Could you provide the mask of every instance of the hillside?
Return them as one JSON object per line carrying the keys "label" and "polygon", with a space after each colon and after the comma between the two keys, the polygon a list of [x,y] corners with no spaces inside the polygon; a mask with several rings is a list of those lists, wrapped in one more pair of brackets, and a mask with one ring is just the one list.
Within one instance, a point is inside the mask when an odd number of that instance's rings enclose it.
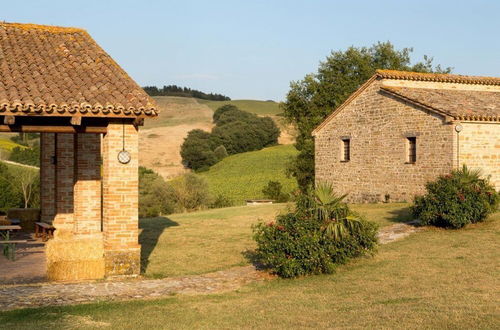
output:
{"label": "hillside", "polygon": [[248,100],[242,100],[220,101],[216,101],[197,99],[198,103],[204,104],[211,108],[213,112],[214,111],[221,106],[227,104],[231,104],[236,106],[242,110],[260,115],[276,115],[280,113],[279,103],[272,101]]}
{"label": "hillside", "polygon": [[263,198],[262,190],[267,183],[271,180],[278,181],[282,184],[285,192],[291,192],[297,188],[294,178],[287,178],[285,172],[286,163],[297,153],[296,149],[291,145],[280,145],[257,151],[249,152],[230,156],[215,165],[211,167],[209,171],[200,174],[207,180],[211,192],[215,195],[222,194],[232,199],[236,204],[243,204],[246,199],[250,199]]}
{"label": "hillside", "polygon": [[[244,110],[259,114],[275,114],[279,112],[278,104],[274,102],[247,100],[223,101],[210,101],[191,98],[159,96],[154,98],[160,109],[159,118],[146,120],[140,131],[140,164],[154,170],[168,179],[187,172],[181,163],[180,147],[190,130],[199,129],[210,131],[213,125],[212,120],[213,111],[223,104],[229,103],[234,104]],[[292,144],[294,140],[293,130],[285,124],[282,117],[271,115],[282,131],[279,141],[280,144]]]}

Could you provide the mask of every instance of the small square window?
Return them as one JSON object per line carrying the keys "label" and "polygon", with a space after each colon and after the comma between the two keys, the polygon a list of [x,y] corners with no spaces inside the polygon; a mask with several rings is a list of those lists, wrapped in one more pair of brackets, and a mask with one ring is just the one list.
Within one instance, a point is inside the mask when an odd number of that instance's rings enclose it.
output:
{"label": "small square window", "polygon": [[416,137],[407,137],[407,162],[410,163],[416,163],[417,157],[417,150]]}
{"label": "small square window", "polygon": [[342,144],[341,157],[341,161],[346,162],[350,161],[350,139],[342,139]]}

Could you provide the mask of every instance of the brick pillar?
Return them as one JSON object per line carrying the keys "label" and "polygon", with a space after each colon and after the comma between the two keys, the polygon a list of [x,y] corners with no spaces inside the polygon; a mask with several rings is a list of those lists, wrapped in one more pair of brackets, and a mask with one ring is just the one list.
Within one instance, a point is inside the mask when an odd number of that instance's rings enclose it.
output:
{"label": "brick pillar", "polygon": [[[123,275],[138,275],[140,271],[140,246],[138,242],[138,131],[132,124],[110,123],[107,129],[107,133],[103,139],[103,224],[106,270],[106,276]],[[131,154],[131,161],[127,164],[120,163],[117,158],[123,147],[123,133],[125,125],[125,149]]]}
{"label": "brick pillar", "polygon": [[56,204],[57,212],[53,224],[56,229],[54,238],[46,243],[47,267],[47,276],[53,280],[67,280],[98,279],[104,277],[104,253],[103,238],[100,229],[101,218],[100,213],[101,194],[100,177],[100,141],[99,136],[80,134],[76,135],[68,134],[58,134],[56,138],[56,153],[57,157],[56,174],[56,192],[57,200]]}
{"label": "brick pillar", "polygon": [[74,134],[56,134],[56,194],[56,213],[53,224],[56,229],[55,236],[67,232],[72,232],[74,224],[73,187],[74,181]]}
{"label": "brick pillar", "polygon": [[101,164],[100,135],[94,134],[78,134],[76,143],[76,178],[74,186],[74,215],[75,219],[74,226],[74,232],[79,235],[97,234],[101,232]]}
{"label": "brick pillar", "polygon": [[40,154],[40,195],[41,217],[41,221],[49,223],[53,222],[56,212],[56,204],[55,187],[56,187],[55,176],[55,133],[41,133],[40,140],[40,145],[41,149]]}

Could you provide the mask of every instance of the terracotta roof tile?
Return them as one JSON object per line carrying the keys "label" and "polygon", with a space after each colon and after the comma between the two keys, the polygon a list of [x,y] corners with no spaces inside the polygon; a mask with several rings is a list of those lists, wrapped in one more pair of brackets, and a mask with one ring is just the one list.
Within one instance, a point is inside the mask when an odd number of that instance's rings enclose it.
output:
{"label": "terracotta roof tile", "polygon": [[382,78],[389,79],[411,80],[418,81],[448,82],[453,83],[471,84],[490,85],[500,85],[500,78],[494,77],[468,76],[464,75],[444,74],[411,72],[407,71],[387,70],[377,70],[376,75]]}
{"label": "terracotta roof tile", "polygon": [[414,103],[436,110],[458,119],[467,120],[500,120],[500,92],[486,91],[460,90],[419,88],[397,87],[380,87],[385,91]]}
{"label": "terracotta roof tile", "polygon": [[0,115],[7,113],[18,114],[34,114],[43,115],[52,110],[52,115],[72,116],[75,112],[85,116],[105,116],[122,117],[153,116],[157,114],[156,104],[127,74],[90,36],[85,30],[76,28],[10,23],[0,23]]}

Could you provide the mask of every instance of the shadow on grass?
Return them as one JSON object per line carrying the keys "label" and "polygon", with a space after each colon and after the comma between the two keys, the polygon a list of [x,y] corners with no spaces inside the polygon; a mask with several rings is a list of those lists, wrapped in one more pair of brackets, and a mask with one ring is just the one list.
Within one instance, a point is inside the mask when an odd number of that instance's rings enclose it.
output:
{"label": "shadow on grass", "polygon": [[408,206],[409,207],[400,208],[389,211],[389,214],[388,219],[390,222],[399,223],[406,223],[410,222],[414,220],[411,211],[410,207]]}
{"label": "shadow on grass", "polygon": [[139,242],[141,245],[141,273],[145,272],[149,263],[149,258],[152,252],[156,246],[158,242],[159,238],[163,233],[165,229],[175,226],[179,226],[178,223],[166,217],[157,217],[153,218],[148,218],[140,219],[139,226],[142,230],[139,236]]}
{"label": "shadow on grass", "polygon": [[258,270],[267,270],[270,268],[261,262],[260,261],[257,254],[255,250],[246,250],[241,253],[245,259],[249,262]]}

